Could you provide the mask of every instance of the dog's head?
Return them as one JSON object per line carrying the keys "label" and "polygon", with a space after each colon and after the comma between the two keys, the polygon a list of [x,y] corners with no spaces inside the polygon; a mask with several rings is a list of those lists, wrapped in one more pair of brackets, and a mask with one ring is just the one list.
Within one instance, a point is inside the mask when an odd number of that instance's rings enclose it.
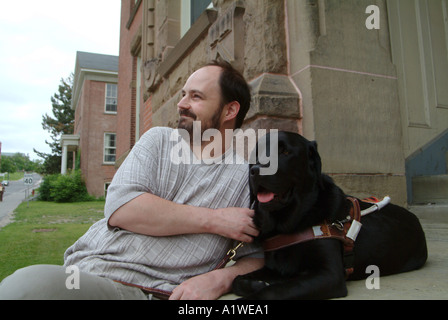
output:
{"label": "dog's head", "polygon": [[301,211],[304,207],[311,206],[318,196],[318,190],[321,183],[321,160],[317,150],[316,142],[309,141],[295,132],[270,132],[258,140],[256,148],[252,154],[249,169],[249,178],[252,200],[256,205],[257,215],[255,221],[259,226],[269,222],[261,220],[269,219],[271,224],[286,224],[297,224],[301,217]]}

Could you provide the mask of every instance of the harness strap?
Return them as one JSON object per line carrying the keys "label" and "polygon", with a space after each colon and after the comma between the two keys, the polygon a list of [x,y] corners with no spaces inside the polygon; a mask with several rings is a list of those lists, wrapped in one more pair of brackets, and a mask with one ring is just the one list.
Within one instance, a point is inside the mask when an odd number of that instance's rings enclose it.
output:
{"label": "harness strap", "polygon": [[343,243],[344,253],[344,264],[347,277],[354,272],[354,257],[353,250],[356,237],[360,230],[361,226],[360,220],[361,218],[361,212],[359,202],[356,198],[350,197],[346,197],[351,203],[350,215],[345,220],[329,223],[326,221],[320,225],[311,227],[301,232],[293,234],[285,234],[277,235],[266,240],[263,244],[264,251],[266,252],[278,250],[293,245],[308,241],[320,239],[337,239]]}
{"label": "harness strap", "polygon": [[339,229],[325,222],[323,224],[306,229],[300,233],[290,234],[283,234],[277,235],[268,239],[263,243],[263,247],[265,252],[273,251],[285,248],[293,245],[312,240],[321,239],[334,238],[344,242],[346,239],[342,230]]}
{"label": "harness strap", "polygon": [[[155,297],[161,300],[168,300],[172,293],[171,291],[163,290],[155,288],[150,287],[146,287],[117,280],[113,280],[116,282],[120,283],[124,285],[133,287],[138,288],[147,294],[151,294]],[[237,246],[229,250],[224,258],[217,264],[213,270],[215,270],[223,268],[228,262],[234,258],[238,249],[244,245],[241,241]]]}
{"label": "harness strap", "polygon": [[172,292],[155,288],[146,287],[117,280],[114,280],[114,281],[122,284],[128,286],[137,288],[141,290],[147,294],[151,294],[152,295],[158,299],[163,300],[168,300]]}
{"label": "harness strap", "polygon": [[292,234],[280,234],[268,239],[263,243],[264,251],[272,251],[281,249],[293,245],[307,241],[318,239],[335,238],[349,245],[353,243],[354,239],[347,238],[346,235],[351,226],[352,221],[360,221],[361,217],[359,203],[357,199],[350,197],[346,198],[351,201],[352,205],[350,212],[350,216],[348,216],[346,220],[329,223],[325,220],[322,224],[305,229],[301,232]]}
{"label": "harness strap", "polygon": [[361,212],[359,203],[357,199],[352,197],[347,197],[347,199],[351,201],[352,205],[350,212],[350,217],[346,223],[344,223],[344,229],[345,237],[346,241],[343,242],[344,246],[344,252],[343,257],[346,276],[349,277],[354,271],[354,243],[359,232],[361,227],[361,222],[360,224],[361,216]]}

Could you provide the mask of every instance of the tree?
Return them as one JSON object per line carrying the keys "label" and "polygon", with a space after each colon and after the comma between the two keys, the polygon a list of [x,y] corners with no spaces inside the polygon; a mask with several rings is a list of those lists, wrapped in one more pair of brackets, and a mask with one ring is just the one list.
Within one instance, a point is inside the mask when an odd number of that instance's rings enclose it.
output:
{"label": "tree", "polygon": [[6,172],[13,173],[19,171],[36,172],[40,172],[40,160],[33,160],[35,161],[30,160],[29,156],[21,153],[16,153],[11,156],[3,156],[0,166],[0,172]]}
{"label": "tree", "polygon": [[42,128],[50,132],[52,142],[45,141],[51,148],[51,154],[40,152],[34,149],[38,156],[44,159],[43,168],[43,173],[51,174],[60,172],[61,168],[62,149],[60,145],[60,139],[62,134],[73,134],[74,128],[74,111],[71,107],[72,95],[73,73],[66,79],[62,79],[57,92],[51,98],[53,117],[46,114],[42,116]]}
{"label": "tree", "polygon": [[0,164],[0,172],[4,173],[9,172],[9,173],[13,173],[17,171],[17,167],[16,165],[11,158],[12,157],[7,157],[3,156],[1,160],[2,160]]}

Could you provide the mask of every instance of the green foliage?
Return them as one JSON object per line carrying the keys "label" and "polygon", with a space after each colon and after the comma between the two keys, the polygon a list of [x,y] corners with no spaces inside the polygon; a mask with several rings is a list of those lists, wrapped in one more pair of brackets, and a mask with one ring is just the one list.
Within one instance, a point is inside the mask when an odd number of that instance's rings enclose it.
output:
{"label": "green foliage", "polygon": [[[52,174],[60,172],[61,166],[61,161],[62,149],[60,143],[61,134],[73,134],[74,130],[74,122],[75,112],[71,107],[73,79],[74,75],[72,74],[66,79],[62,79],[57,92],[51,97],[52,109],[52,117],[47,114],[42,116],[42,127],[50,133],[52,142],[45,141],[50,147],[53,153],[49,154],[35,150],[38,156],[44,159],[43,170],[42,172],[48,174]],[[70,159],[67,166],[71,166]]]}
{"label": "green foliage", "polygon": [[61,156],[59,155],[53,155],[41,153],[35,150],[34,150],[38,155],[39,156],[45,159],[42,165],[41,164],[41,169],[40,173],[45,174],[53,174],[59,172],[60,172],[61,162]]}
{"label": "green foliage", "polygon": [[42,201],[53,201],[53,199],[51,195],[52,186],[53,186],[58,176],[57,174],[52,174],[54,175],[47,175],[43,180],[39,188],[39,199]]}
{"label": "green foliage", "polygon": [[95,199],[88,194],[86,186],[80,170],[76,170],[67,175],[55,174],[46,176],[41,185],[39,190],[40,200],[45,201],[52,201],[62,203],[89,201]]}
{"label": "green foliage", "polygon": [[10,174],[5,177],[8,177],[9,182],[10,181],[14,181],[23,180],[24,176],[24,172],[22,171],[18,171],[20,172],[8,173]]}
{"label": "green foliage", "polygon": [[30,160],[29,156],[21,153],[17,153],[11,156],[2,156],[0,164],[0,172],[6,172],[13,173],[18,171],[37,172],[41,171],[40,170],[42,160],[33,160],[35,161]]}
{"label": "green foliage", "polygon": [[3,156],[1,160],[0,167],[0,172],[7,172],[12,173],[17,171],[17,167],[15,163],[13,161],[11,157],[5,157]]}

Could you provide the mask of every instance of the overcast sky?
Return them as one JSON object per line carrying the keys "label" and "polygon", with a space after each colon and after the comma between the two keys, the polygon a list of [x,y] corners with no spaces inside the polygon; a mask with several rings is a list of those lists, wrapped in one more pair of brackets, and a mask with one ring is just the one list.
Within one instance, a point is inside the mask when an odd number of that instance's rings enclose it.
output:
{"label": "overcast sky", "polygon": [[2,145],[2,152],[12,153],[19,152],[27,154],[33,159],[41,159],[33,152],[33,148],[50,154],[50,148],[44,143],[46,139],[50,141],[49,133],[41,128],[42,117],[45,113],[52,115],[51,97],[57,92],[61,78],[66,78],[74,71],[75,65],[76,51],[82,51],[105,54],[118,55],[121,0],[78,0],[74,1],[64,0],[23,0],[21,1],[3,1],[0,5],[0,141]]}

